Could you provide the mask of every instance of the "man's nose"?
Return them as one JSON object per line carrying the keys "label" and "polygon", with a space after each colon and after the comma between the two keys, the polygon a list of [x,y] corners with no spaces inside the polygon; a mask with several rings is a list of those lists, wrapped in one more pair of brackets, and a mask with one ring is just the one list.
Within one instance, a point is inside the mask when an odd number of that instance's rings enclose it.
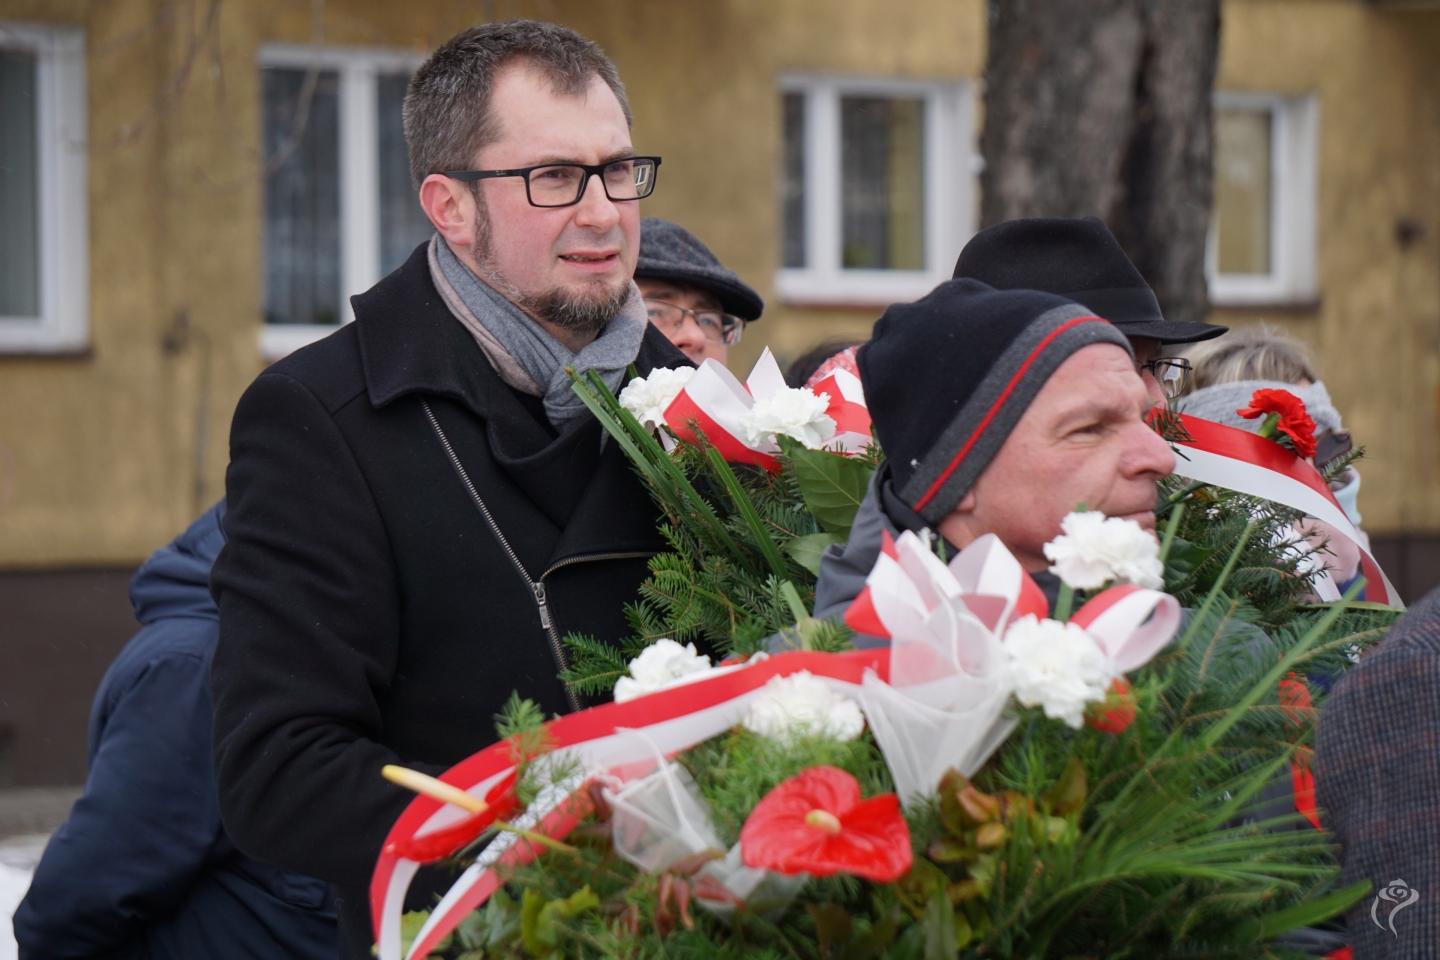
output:
{"label": "man's nose", "polygon": [[1146,369],[1139,372],[1152,406],[1161,407],[1166,406],[1167,398],[1163,386],[1152,371]]}
{"label": "man's nose", "polygon": [[687,313],[683,315],[680,324],[667,336],[674,345],[693,359],[704,350],[706,339],[702,330],[692,315]]}
{"label": "man's nose", "polygon": [[610,200],[604,189],[604,184],[599,180],[600,174],[593,174],[587,178],[580,201],[576,206],[575,221],[581,225],[606,229],[618,222],[619,214],[616,201]]}
{"label": "man's nose", "polygon": [[1132,475],[1150,475],[1157,479],[1174,471],[1175,455],[1169,443],[1147,424],[1142,422],[1131,426],[1132,446],[1128,459]]}

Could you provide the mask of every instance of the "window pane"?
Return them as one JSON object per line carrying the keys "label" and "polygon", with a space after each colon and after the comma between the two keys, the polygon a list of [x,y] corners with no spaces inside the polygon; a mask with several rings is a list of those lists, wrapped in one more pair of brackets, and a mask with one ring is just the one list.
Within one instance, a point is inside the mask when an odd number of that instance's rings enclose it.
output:
{"label": "window pane", "polygon": [[381,254],[381,272],[387,274],[402,264],[418,244],[428,239],[433,232],[432,226],[420,207],[416,191],[412,186],[409,172],[408,153],[403,134],[402,105],[409,77],[401,74],[389,74],[378,77],[378,105]]}
{"label": "window pane", "polygon": [[339,172],[338,153],[338,76],[332,71],[319,72],[310,91],[305,70],[282,68],[262,69],[265,160],[266,164],[264,246],[265,272],[265,319],[267,323],[337,325],[341,320]]}
{"label": "window pane", "polygon": [[917,270],[924,269],[924,100],[852,96],[841,98],[842,265],[846,268]]}
{"label": "window pane", "polygon": [[1215,214],[1218,271],[1223,274],[1267,274],[1271,273],[1272,197],[1272,113],[1268,110],[1220,109],[1216,113]]}
{"label": "window pane", "polygon": [[26,51],[0,50],[0,316],[39,318],[41,313],[39,271],[38,202],[40,184],[38,174],[36,56]]}
{"label": "window pane", "polygon": [[781,199],[783,222],[783,263],[784,267],[803,268],[806,264],[805,180],[805,99],[802,94],[790,93],[782,96],[783,128],[783,174],[781,182]]}

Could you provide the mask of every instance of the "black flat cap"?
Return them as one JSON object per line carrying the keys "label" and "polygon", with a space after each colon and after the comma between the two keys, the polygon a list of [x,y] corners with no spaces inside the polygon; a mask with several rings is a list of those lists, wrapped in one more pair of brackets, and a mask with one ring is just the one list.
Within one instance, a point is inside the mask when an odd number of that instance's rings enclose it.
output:
{"label": "black flat cap", "polygon": [[644,218],[641,222],[641,236],[639,254],[634,275],[636,279],[665,280],[701,289],[715,296],[724,311],[747,321],[755,321],[761,316],[764,306],[762,298],[732,271],[723,265],[699,239],[679,225],[659,218]]}
{"label": "black flat cap", "polygon": [[1155,295],[1104,223],[1095,217],[1079,218],[1037,218],[1006,221],[980,231],[963,248],[952,276],[976,279],[998,289],[1031,289],[1056,294],[1081,304],[1118,326],[1129,337],[1150,337],[1165,343],[1187,343],[1209,339],[1224,333],[1228,327],[1203,323],[1165,320]]}

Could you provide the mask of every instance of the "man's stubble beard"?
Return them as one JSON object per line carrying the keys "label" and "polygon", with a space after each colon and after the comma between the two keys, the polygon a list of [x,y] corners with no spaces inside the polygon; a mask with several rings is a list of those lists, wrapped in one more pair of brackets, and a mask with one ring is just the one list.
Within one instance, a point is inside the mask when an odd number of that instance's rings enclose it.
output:
{"label": "man's stubble beard", "polygon": [[594,337],[602,332],[629,298],[631,285],[628,278],[612,288],[600,280],[578,293],[557,288],[538,294],[526,294],[496,268],[492,255],[493,236],[488,211],[473,183],[472,185],[477,211],[472,250],[482,280],[529,315],[559,328]]}

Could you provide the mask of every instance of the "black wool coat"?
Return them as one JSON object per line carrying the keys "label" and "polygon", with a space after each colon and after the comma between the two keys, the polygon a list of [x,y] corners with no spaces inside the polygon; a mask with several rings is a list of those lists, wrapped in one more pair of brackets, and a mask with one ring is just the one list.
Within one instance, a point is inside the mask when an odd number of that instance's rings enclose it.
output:
{"label": "black wool coat", "polygon": [[[558,635],[575,630],[613,641],[627,634],[622,606],[634,598],[649,557],[662,548],[655,507],[618,448],[588,415],[557,437],[544,421],[539,402],[505,386],[433,287],[423,244],[402,267],[353,301],[357,321],[266,369],[244,393],[233,416],[225,547],[214,568],[212,588],[220,609],[220,639],[213,665],[216,769],[224,824],[239,848],[254,857],[334,883],[340,906],[343,956],[368,956],[371,937],[366,887],[385,834],[412,795],[380,777],[382,765],[396,762],[435,774],[495,740],[494,718],[513,690],[538,702],[548,714],[574,707],[558,677]],[[635,363],[641,373],[689,362],[651,326]],[[421,403],[426,401],[476,490],[468,491]],[[505,538],[502,544],[475,501],[481,499]],[[538,599],[542,592],[553,629],[544,627]]]}

